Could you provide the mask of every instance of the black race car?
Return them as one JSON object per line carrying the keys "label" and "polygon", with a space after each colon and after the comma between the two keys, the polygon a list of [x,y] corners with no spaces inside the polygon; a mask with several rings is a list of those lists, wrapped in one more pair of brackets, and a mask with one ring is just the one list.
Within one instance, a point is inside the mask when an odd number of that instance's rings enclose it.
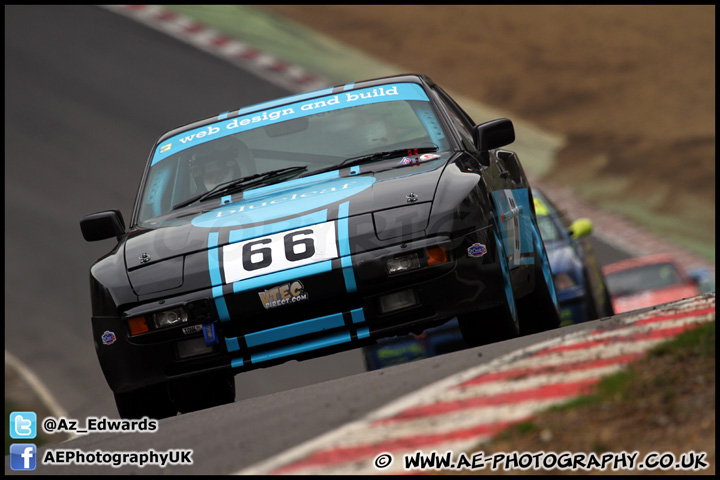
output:
{"label": "black race car", "polygon": [[[533,188],[532,192],[538,226],[550,263],[561,316],[561,326],[580,323],[613,315],[613,309],[603,275],[588,237],[593,231],[593,222],[587,218],[578,218],[572,221],[540,190]],[[380,339],[374,344],[363,346],[363,352],[366,368],[373,370],[430,357],[466,348],[457,320],[453,319],[441,325],[425,330],[422,334]]]}
{"label": "black race car", "polygon": [[502,149],[516,138],[511,120],[497,119],[478,125],[435,83],[425,76],[408,74],[347,84],[234,110],[163,134],[151,151],[127,230],[119,210],[86,215],[79,224],[86,241],[115,238],[117,245],[90,268],[93,336],[99,360],[122,417],[164,417],[234,401],[234,374],[295,359],[300,360],[366,345],[384,337],[423,331],[457,316],[465,343],[476,346],[558,326],[560,319],[552,275],[535,216],[533,197],[516,153]]}

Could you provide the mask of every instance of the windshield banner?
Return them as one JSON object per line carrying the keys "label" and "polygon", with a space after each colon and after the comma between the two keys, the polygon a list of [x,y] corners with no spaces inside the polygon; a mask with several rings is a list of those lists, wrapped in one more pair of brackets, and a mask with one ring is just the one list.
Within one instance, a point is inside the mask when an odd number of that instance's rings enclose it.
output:
{"label": "windshield banner", "polygon": [[151,165],[155,164],[167,157],[191,147],[229,135],[285,121],[330,111],[368,104],[402,100],[407,101],[430,101],[420,85],[409,83],[383,85],[364,89],[351,90],[281,106],[222,121],[184,132],[165,141],[158,147],[153,158]]}

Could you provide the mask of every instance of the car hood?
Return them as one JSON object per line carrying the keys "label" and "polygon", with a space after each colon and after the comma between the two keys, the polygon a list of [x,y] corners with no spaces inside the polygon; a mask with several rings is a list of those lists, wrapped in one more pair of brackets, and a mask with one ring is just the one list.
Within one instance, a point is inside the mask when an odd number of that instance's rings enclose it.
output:
{"label": "car hood", "polygon": [[619,295],[612,297],[613,308],[616,314],[667,303],[700,295],[696,287],[689,285],[682,285],[653,290],[645,290],[641,292],[627,295]]}
{"label": "car hood", "polygon": [[[219,231],[251,228],[267,234],[299,227],[290,220],[307,215],[309,219],[320,219],[316,223],[335,220],[339,215],[339,205],[347,203],[350,216],[365,214],[409,205],[409,196],[413,201],[413,205],[429,204],[433,201],[436,188],[449,154],[443,154],[440,158],[413,166],[406,166],[353,175],[341,176],[335,171],[296,179],[238,193],[222,204],[226,197],[209,200],[188,209],[181,209],[159,219],[148,228],[139,228],[130,232],[125,243],[126,264],[134,289],[149,293],[149,284],[155,284],[154,289],[176,288],[178,280],[163,286],[162,278],[182,279],[183,257],[189,254],[207,250],[211,233],[221,239],[227,239],[229,235],[216,235]],[[160,263],[167,264],[150,277],[137,272]],[[422,210],[429,216],[430,208]]]}

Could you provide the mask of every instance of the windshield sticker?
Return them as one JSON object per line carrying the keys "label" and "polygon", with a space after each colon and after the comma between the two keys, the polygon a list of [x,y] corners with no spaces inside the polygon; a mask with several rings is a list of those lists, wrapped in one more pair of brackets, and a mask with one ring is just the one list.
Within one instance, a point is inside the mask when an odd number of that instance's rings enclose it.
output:
{"label": "windshield sticker", "polygon": [[265,309],[269,309],[284,305],[307,300],[309,299],[309,295],[306,291],[301,281],[298,280],[288,283],[258,292],[261,302]]}
{"label": "windshield sticker", "polygon": [[169,139],[162,143],[156,151],[151,164],[154,165],[169,156],[194,146],[229,135],[315,114],[362,105],[392,101],[430,101],[420,85],[408,83],[378,86],[343,92],[338,94],[315,98],[275,108],[240,116],[184,132]]}
{"label": "windshield sticker", "polygon": [[421,163],[433,160],[440,158],[440,155],[434,154],[424,154],[417,157],[403,157],[397,166],[412,165],[418,165]]}

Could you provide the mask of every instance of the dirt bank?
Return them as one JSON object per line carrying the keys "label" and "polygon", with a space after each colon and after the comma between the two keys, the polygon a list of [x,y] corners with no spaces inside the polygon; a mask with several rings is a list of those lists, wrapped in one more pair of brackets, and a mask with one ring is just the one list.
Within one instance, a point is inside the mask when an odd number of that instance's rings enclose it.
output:
{"label": "dirt bank", "polygon": [[410,72],[422,72],[452,90],[566,136],[568,145],[559,155],[557,167],[546,179],[574,186],[575,192],[595,203],[612,209],[664,236],[714,260],[715,204],[715,6],[686,6],[607,5],[547,6],[440,5],[418,6],[396,5],[276,5],[263,8],[290,18]]}

